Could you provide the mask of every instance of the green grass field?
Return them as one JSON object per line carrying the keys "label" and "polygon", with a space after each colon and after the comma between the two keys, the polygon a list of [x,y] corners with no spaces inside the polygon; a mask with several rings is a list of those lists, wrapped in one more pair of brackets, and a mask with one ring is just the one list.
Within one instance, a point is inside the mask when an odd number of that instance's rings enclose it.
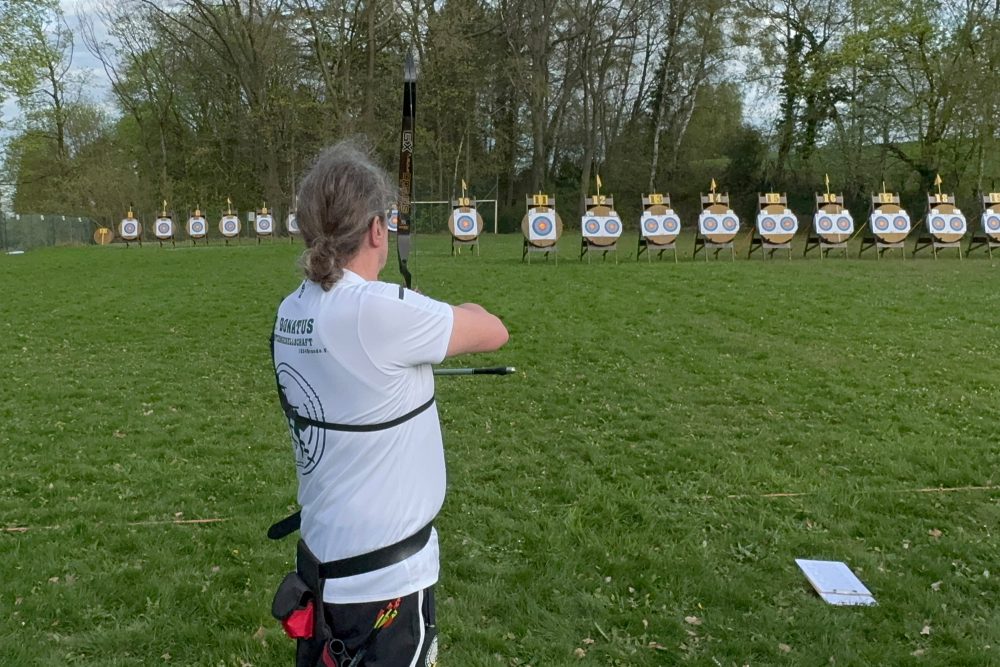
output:
{"label": "green grass field", "polygon": [[[441,664],[453,667],[595,665],[1000,665],[1000,337],[997,333],[1000,268],[982,255],[968,259],[783,261],[582,263],[576,261],[573,236],[563,240],[563,261],[520,264],[520,237],[484,237],[481,257],[449,257],[447,236],[421,236],[411,263],[418,288],[444,301],[478,301],[504,317],[512,336],[506,349],[452,365],[515,365],[520,371],[511,377],[439,378],[437,385],[449,468],[449,494],[438,523],[444,555],[438,614],[442,633]],[[297,246],[281,243],[223,248],[58,248],[0,257],[2,364],[0,400],[0,665],[156,665],[291,666],[293,648],[269,613],[272,591],[292,564],[294,541],[268,542],[266,527],[294,507],[294,461],[269,366],[268,335],[277,302],[298,284]],[[830,608],[816,596],[794,563],[796,557],[846,561],[880,601],[874,608]],[[392,264],[382,278],[399,280]]]}

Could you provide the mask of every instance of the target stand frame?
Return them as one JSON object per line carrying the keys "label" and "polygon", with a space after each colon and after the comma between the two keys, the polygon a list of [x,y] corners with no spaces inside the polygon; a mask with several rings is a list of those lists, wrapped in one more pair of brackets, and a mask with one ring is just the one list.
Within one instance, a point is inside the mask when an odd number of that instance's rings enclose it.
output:
{"label": "target stand frame", "polygon": [[[719,259],[719,254],[722,250],[729,249],[731,254],[731,261],[735,261],[735,238],[724,242],[715,242],[702,234],[699,223],[696,229],[692,256],[692,260],[696,258],[699,251],[704,250],[706,263],[708,259],[709,250],[714,250],[715,260]],[[712,192],[707,195],[700,195],[700,200],[703,212],[717,205],[729,208],[730,197],[728,193],[722,194]],[[737,227],[736,236],[740,232]]]}
{"label": "target stand frame", "polygon": [[[641,254],[646,251],[648,263],[651,263],[651,256],[655,250],[659,260],[662,261],[664,252],[672,251],[675,265],[678,261],[677,250],[677,241],[680,234],[680,229],[672,241],[665,243],[658,243],[654,237],[643,236],[641,225],[642,221],[640,218],[640,229],[637,243],[636,260],[638,262]],[[643,214],[656,214],[654,210],[673,211],[669,194],[662,195],[657,193],[652,193],[648,195],[642,195]]]}
{"label": "target stand frame", "polygon": [[876,257],[879,261],[886,251],[897,249],[901,251],[900,253],[902,260],[906,260],[905,244],[913,229],[912,222],[910,230],[904,238],[898,241],[885,241],[875,235],[871,222],[871,216],[877,211],[881,211],[883,206],[894,206],[899,211],[887,211],[891,213],[902,211],[899,194],[886,192],[872,195],[871,200],[871,206],[868,217],[861,230],[867,229],[867,233],[862,234],[861,244],[858,253],[858,259],[867,250],[873,247],[876,251]]}
{"label": "target stand frame", "polygon": [[[849,250],[848,245],[850,237],[840,242],[833,242],[819,235],[815,230],[815,222],[808,227],[806,240],[803,251],[803,257],[806,257],[810,250],[818,248],[821,260],[825,258],[831,251],[842,250],[844,259],[849,259]],[[816,215],[822,211],[833,214],[838,214],[845,211],[845,201],[842,194],[822,194],[816,193],[815,197],[816,205]]]}
{"label": "target stand frame", "polygon": [[[748,246],[747,259],[750,259],[755,250],[760,249],[762,260],[773,259],[774,252],[780,250],[787,250],[789,262],[792,258],[792,240],[778,243],[769,240],[761,235],[755,221],[752,227],[751,238]],[[783,210],[787,210],[787,194],[767,193],[758,195],[758,212],[765,211],[771,206],[781,206]]]}
{"label": "target stand frame", "polygon": [[[989,257],[992,261],[992,250],[995,248],[1000,248],[1000,238],[994,238],[989,236],[984,229],[979,235],[975,231],[971,231],[969,240],[966,250],[967,257],[972,251],[981,247],[985,247]],[[983,193],[981,196],[981,202],[982,208],[980,218],[980,226],[985,224],[982,220],[984,215],[989,212],[994,212],[1000,214],[1000,193]]]}
{"label": "target stand frame", "polygon": [[[601,252],[602,263],[610,252],[614,252],[615,264],[619,264],[618,251],[618,242],[620,237],[607,244],[596,243],[591,238],[582,235],[579,259],[583,261],[585,255],[590,265],[592,254]],[[585,198],[586,215],[606,215],[614,210],[613,206],[614,200],[613,196],[589,196]],[[603,213],[598,212],[599,208],[608,209]]]}
{"label": "target stand frame", "polygon": [[[119,222],[118,229],[118,238],[125,243],[126,248],[130,248],[132,243],[137,243],[140,248],[143,246],[142,239],[144,228],[141,222],[136,218],[126,218]],[[134,222],[137,226],[137,232],[134,238],[127,238],[122,232],[123,226],[128,221]]]}
{"label": "target stand frame", "polygon": [[[960,260],[963,259],[962,244],[965,235],[955,241],[942,241],[929,232],[924,232],[917,235],[911,254],[914,258],[921,249],[931,248],[935,261],[938,257],[938,249],[956,249]],[[936,195],[928,194],[928,203],[927,210],[920,224],[925,227],[929,227],[929,220],[932,210],[937,207],[948,206],[950,210],[941,212],[946,213],[953,213],[958,210],[955,204],[955,196],[948,194]]]}
{"label": "target stand frame", "polygon": [[[163,248],[164,242],[169,241],[172,248],[176,248],[176,236],[177,228],[173,221],[174,216],[172,212],[169,214],[155,214],[152,216],[154,221],[153,226],[154,238],[158,243],[160,248]],[[158,232],[158,226],[163,219],[169,219],[171,226],[171,233],[169,237],[161,237]]]}
{"label": "target stand frame", "polygon": [[[452,211],[449,218],[449,230],[451,233],[451,257],[461,253],[462,247],[471,247],[470,255],[477,256],[481,256],[481,252],[479,240],[483,230],[482,226],[480,225],[481,217],[478,212],[477,201],[475,197],[463,197],[461,198],[452,198],[451,203]],[[453,222],[456,212],[460,212],[467,213],[469,210],[461,211],[462,208],[470,209],[476,211],[476,217],[477,231],[475,238],[469,239],[456,236]]]}
{"label": "target stand frame", "polygon": [[[561,235],[562,227],[561,219],[556,210],[556,199],[554,195],[526,195],[526,214],[522,222],[522,254],[521,261],[530,264],[532,253],[544,253],[546,262],[551,254],[555,255],[555,263],[558,267],[558,240]],[[528,216],[533,208],[543,212],[551,210],[554,216],[556,228],[556,240],[549,245],[542,246],[531,243],[528,237]],[[543,198],[544,203],[536,203],[536,198]]]}

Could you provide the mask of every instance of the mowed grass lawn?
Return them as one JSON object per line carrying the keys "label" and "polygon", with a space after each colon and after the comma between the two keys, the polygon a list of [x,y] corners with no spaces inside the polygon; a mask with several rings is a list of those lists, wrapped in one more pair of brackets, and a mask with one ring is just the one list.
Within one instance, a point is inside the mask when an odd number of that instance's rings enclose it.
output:
{"label": "mowed grass lawn", "polygon": [[[582,264],[575,259],[576,237],[566,235],[562,261],[520,263],[520,236],[484,237],[481,257],[450,257],[447,236],[418,236],[411,266],[423,292],[451,302],[476,301],[503,315],[512,335],[506,349],[451,365],[515,365],[515,377],[439,378],[437,385],[449,467],[449,492],[438,522],[444,555],[438,602],[443,665],[456,667],[531,665],[1000,665],[1000,335],[1000,267],[987,259],[845,260],[634,262]],[[266,526],[294,508],[296,486],[290,440],[277,407],[267,337],[277,302],[298,284],[297,245],[278,243],[229,247],[58,248],[0,257],[0,447],[0,665],[120,665],[291,666],[293,648],[268,613],[274,588],[293,563],[294,540],[266,541]],[[837,608],[821,602],[797,568],[795,557],[846,561],[876,595],[877,608]],[[398,281],[393,259],[382,277]]]}

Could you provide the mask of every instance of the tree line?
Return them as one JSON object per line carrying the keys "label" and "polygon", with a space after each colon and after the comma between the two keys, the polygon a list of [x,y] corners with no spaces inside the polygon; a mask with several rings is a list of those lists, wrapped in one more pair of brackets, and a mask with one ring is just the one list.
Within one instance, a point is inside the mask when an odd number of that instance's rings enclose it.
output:
{"label": "tree line", "polygon": [[[402,64],[411,50],[418,60],[416,199],[448,199],[467,181],[477,197],[499,199],[502,229],[515,229],[524,210],[524,195],[540,191],[556,194],[561,214],[576,216],[598,173],[622,215],[638,214],[642,192],[669,192],[681,214],[692,214],[713,177],[743,216],[753,212],[758,191],[787,192],[793,209],[808,213],[827,173],[834,190],[844,193],[855,214],[865,215],[869,195],[886,185],[919,214],[937,173],[969,210],[978,191],[989,191],[1000,174],[998,131],[1000,106],[1000,4],[993,0],[342,0],[127,0],[107,2],[78,25],[68,26],[54,0],[8,0],[0,6],[0,94],[17,99],[22,118],[9,128],[1,180],[9,183],[16,211],[84,215],[96,220],[118,220],[131,201],[151,209],[165,199],[174,207],[219,211],[227,198],[289,210],[299,176],[320,148],[344,136],[363,135],[391,173],[398,155]],[[83,41],[110,82],[111,105],[86,92],[93,86],[72,66],[74,41]]]}

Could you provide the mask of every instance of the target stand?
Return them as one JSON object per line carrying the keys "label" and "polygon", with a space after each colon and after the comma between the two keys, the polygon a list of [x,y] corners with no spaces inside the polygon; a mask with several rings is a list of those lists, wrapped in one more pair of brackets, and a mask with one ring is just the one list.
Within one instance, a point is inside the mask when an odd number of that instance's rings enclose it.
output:
{"label": "target stand", "polygon": [[1000,193],[988,193],[981,196],[982,207],[981,222],[982,234],[973,233],[966,249],[966,255],[976,248],[985,247],[991,260],[993,248],[1000,248]]}
{"label": "target stand", "polygon": [[673,252],[674,261],[677,262],[677,251],[676,244],[681,228],[680,219],[671,207],[670,194],[651,193],[642,197],[643,211],[640,220],[640,232],[638,240],[636,256],[637,262],[642,253],[646,251],[647,261],[651,263],[651,255],[656,252],[659,260],[662,260],[663,253],[668,250]]}
{"label": "target stand", "polygon": [[622,231],[622,224],[620,218],[613,208],[613,196],[595,195],[585,198],[586,212],[581,219],[581,236],[580,261],[585,255],[589,264],[594,253],[600,252],[603,262],[610,251],[615,253],[615,263],[618,263],[617,243]]}
{"label": "target stand", "polygon": [[226,245],[228,245],[230,240],[235,238],[239,244],[241,242],[239,236],[241,228],[240,220],[237,214],[227,213],[221,217],[218,227],[220,233],[223,237]]}
{"label": "target stand", "polygon": [[132,242],[138,243],[139,247],[142,247],[142,225],[134,216],[130,207],[127,216],[120,221],[118,229],[119,237],[129,247]]}
{"label": "target stand", "polygon": [[854,222],[850,212],[844,207],[844,198],[842,194],[827,193],[815,195],[816,209],[814,216],[813,225],[809,232],[803,252],[804,258],[811,249],[819,249],[821,261],[831,251],[842,250],[845,259],[849,258],[848,242],[854,231]]}
{"label": "target stand", "polygon": [[787,207],[787,194],[766,193],[758,196],[759,213],[757,217],[756,225],[753,229],[748,249],[748,260],[755,250],[760,249],[762,260],[772,256],[776,250],[787,250],[789,261],[792,257],[792,249],[791,242],[798,228],[798,219]]}
{"label": "target stand", "polygon": [[900,205],[900,199],[898,194],[884,191],[872,196],[871,212],[867,224],[868,231],[862,238],[862,242],[859,251],[859,257],[869,248],[875,248],[877,259],[881,259],[882,255],[889,250],[897,249],[901,251],[901,256],[905,261],[905,241],[911,230],[909,214]]}
{"label": "target stand", "polygon": [[289,238],[290,243],[294,243],[295,238],[301,234],[297,218],[297,211],[292,211],[287,216],[285,220],[285,225]]}
{"label": "target stand", "polygon": [[253,215],[254,230],[258,246],[261,242],[265,237],[273,242],[274,228],[274,216],[269,211],[265,204],[260,211],[249,215]]}
{"label": "target stand", "polygon": [[207,230],[208,228],[206,220],[199,208],[196,208],[193,214],[189,215],[186,228],[188,236],[193,245],[197,245],[198,240],[204,240],[205,244],[208,244]]}
{"label": "target stand", "polygon": [[921,250],[931,248],[935,259],[937,259],[939,249],[956,249],[961,260],[962,250],[961,243],[967,231],[966,219],[960,210],[956,207],[954,194],[928,194],[928,203],[925,221],[927,228],[927,233],[918,235],[912,252],[914,256]]}
{"label": "target stand", "polygon": [[161,248],[167,240],[170,242],[172,247],[175,247],[175,239],[174,226],[172,217],[164,212],[164,213],[157,217],[154,223],[154,234]]}
{"label": "target stand", "polygon": [[523,236],[522,255],[521,262],[527,260],[530,265],[531,255],[535,253],[544,253],[546,261],[550,253],[555,255],[555,263],[558,264],[558,242],[563,230],[563,224],[555,208],[555,197],[540,193],[526,196],[526,214],[522,220],[521,228]]}
{"label": "target stand", "polygon": [[698,223],[698,228],[696,233],[692,258],[696,257],[699,251],[704,251],[707,263],[709,251],[713,250],[716,260],[721,250],[730,249],[731,261],[735,261],[734,240],[739,232],[740,222],[738,216],[729,208],[729,195],[713,192],[700,197],[702,209]]}
{"label": "target stand", "polygon": [[462,247],[470,247],[470,254],[480,255],[479,237],[483,231],[484,223],[482,218],[477,209],[476,199],[464,196],[451,200],[452,211],[448,220],[448,227],[451,234],[451,255],[460,254]]}

